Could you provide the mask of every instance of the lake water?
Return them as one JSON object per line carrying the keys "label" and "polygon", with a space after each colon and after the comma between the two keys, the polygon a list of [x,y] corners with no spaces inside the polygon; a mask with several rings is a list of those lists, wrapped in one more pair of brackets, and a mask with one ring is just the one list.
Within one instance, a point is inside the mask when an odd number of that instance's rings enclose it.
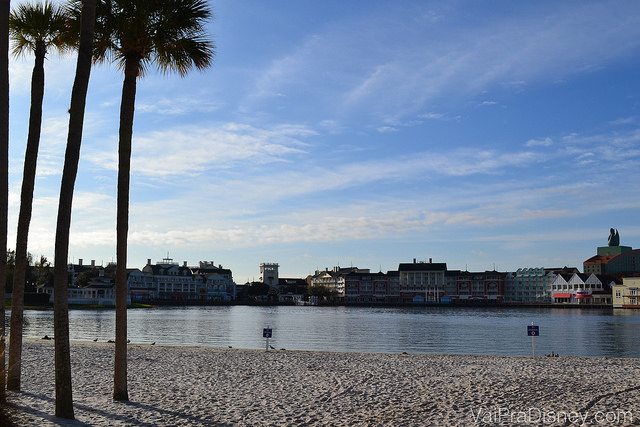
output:
{"label": "lake water", "polygon": [[[640,357],[640,311],[630,310],[563,309],[549,308],[477,308],[431,307],[392,308],[270,306],[218,306],[214,307],[169,307],[146,309],[129,309],[128,314],[128,336],[132,343],[156,343],[160,345],[223,347],[263,349],[267,343],[262,336],[263,328],[270,327],[274,333],[269,343],[277,349],[330,351],[335,352],[426,353],[522,356],[532,355],[532,338],[527,335],[527,326],[533,322],[539,326],[540,336],[535,338],[536,355],[542,355],[554,352],[562,356],[615,357]],[[70,310],[70,336],[71,340],[106,341],[114,338],[115,314],[114,310]],[[53,335],[53,311],[26,310],[24,336],[34,338]]]}

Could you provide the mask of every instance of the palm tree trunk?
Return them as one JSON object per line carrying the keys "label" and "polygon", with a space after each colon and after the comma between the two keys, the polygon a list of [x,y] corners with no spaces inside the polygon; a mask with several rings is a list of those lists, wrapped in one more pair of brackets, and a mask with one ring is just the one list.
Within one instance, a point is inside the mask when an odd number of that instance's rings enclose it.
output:
{"label": "palm tree trunk", "polygon": [[7,233],[8,211],[8,177],[9,121],[9,75],[8,71],[9,55],[9,26],[10,0],[0,0],[0,120],[0,174],[0,319],[4,319],[0,324],[0,403],[4,403],[6,399],[5,388],[6,384],[5,347],[5,298],[7,255]]}
{"label": "palm tree trunk", "polygon": [[126,274],[129,203],[130,175],[130,165],[137,78],[139,70],[139,58],[127,58],[125,64],[125,76],[123,84],[120,114],[119,145],[118,185],[117,196],[117,239],[116,292],[116,323],[114,377],[114,400],[128,400],[127,379],[127,278]]}
{"label": "palm tree trunk", "polygon": [[7,385],[8,390],[20,390],[24,300],[24,294],[27,264],[27,249],[28,235],[32,211],[33,196],[35,183],[37,160],[41,131],[43,101],[45,80],[44,69],[45,52],[44,42],[39,42],[36,47],[35,56],[35,63],[32,75],[31,100],[31,105],[28,136],[23,169],[23,177],[21,193],[21,200],[17,231],[16,254],[15,268],[13,282],[11,312],[11,323]]}
{"label": "palm tree trunk", "polygon": [[73,193],[78,167],[87,91],[91,69],[95,20],[96,0],[83,0],[81,34],[74,84],[72,91],[70,111],[69,128],[60,193],[55,244],[54,290],[55,373],[56,395],[56,417],[74,419],[72,393],[69,337],[67,264]]}

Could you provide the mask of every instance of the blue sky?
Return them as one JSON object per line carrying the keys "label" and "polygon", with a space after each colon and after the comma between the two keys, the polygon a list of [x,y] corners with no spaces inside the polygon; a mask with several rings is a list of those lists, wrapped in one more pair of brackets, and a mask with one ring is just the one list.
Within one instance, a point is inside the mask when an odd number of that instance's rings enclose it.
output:
{"label": "blue sky", "polygon": [[[217,48],[214,67],[182,77],[152,72],[139,81],[134,129],[128,266],[137,268],[169,256],[177,262],[208,260],[232,269],[237,283],[258,278],[260,262],[279,262],[281,276],[304,277],[318,269],[340,265],[387,271],[413,259],[446,262],[451,269],[511,271],[521,267],[579,266],[607,241],[610,226],[618,228],[623,245],[640,248],[640,3],[636,1],[487,1],[240,1],[223,0],[211,4],[216,18],[207,26]],[[122,75],[114,66],[100,65],[92,69],[79,174],[75,194],[69,261],[95,259],[99,265],[115,260],[115,225],[118,117]],[[47,62],[44,119],[29,248],[32,253],[53,258],[55,223],[75,57],[50,54]],[[9,248],[14,248],[22,164],[27,131],[30,76],[34,57],[13,58],[10,67],[11,100],[10,203]]]}

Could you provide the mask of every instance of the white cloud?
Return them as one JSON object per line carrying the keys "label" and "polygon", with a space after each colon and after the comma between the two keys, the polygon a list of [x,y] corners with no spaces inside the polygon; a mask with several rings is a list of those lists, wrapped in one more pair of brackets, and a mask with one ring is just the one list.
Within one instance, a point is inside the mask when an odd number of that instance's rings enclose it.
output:
{"label": "white cloud", "polygon": [[530,147],[534,147],[538,146],[547,147],[553,145],[553,141],[551,138],[547,137],[543,139],[532,139],[526,142],[524,146]]}
{"label": "white cloud", "polygon": [[623,125],[634,124],[638,121],[636,117],[627,117],[625,118],[621,118],[610,122],[611,125],[618,126]]}
{"label": "white cloud", "polygon": [[[149,177],[194,176],[211,169],[227,169],[242,161],[249,161],[261,164],[275,162],[288,161],[289,157],[303,154],[307,144],[304,139],[315,135],[315,132],[303,126],[291,125],[282,125],[267,129],[261,129],[248,125],[230,123],[217,127],[198,127],[192,126],[176,127],[161,131],[136,134],[133,142],[132,165],[132,173]],[[94,145],[93,150],[87,155],[87,159],[99,166],[115,170],[117,165],[114,152],[98,151]]]}
{"label": "white cloud", "polygon": [[195,112],[202,113],[209,113],[221,109],[221,105],[206,99],[190,97],[185,97],[177,96],[170,99],[165,98],[154,100],[149,100],[145,99],[136,105],[136,112],[150,114],[173,115],[183,115]]}
{"label": "white cloud", "polygon": [[377,129],[378,132],[383,133],[397,132],[398,130],[397,128],[389,126],[382,126]]}
{"label": "white cloud", "polygon": [[434,113],[430,112],[431,113],[422,114],[417,117],[431,120],[440,120],[445,118],[446,117],[442,114],[438,113]]}

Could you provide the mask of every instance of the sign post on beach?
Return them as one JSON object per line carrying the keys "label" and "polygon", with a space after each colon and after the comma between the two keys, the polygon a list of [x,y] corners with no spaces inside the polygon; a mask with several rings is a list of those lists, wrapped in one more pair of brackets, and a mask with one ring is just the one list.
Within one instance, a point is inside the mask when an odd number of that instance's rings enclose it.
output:
{"label": "sign post on beach", "polygon": [[534,359],[536,357],[535,348],[535,337],[540,335],[539,334],[539,326],[535,325],[533,321],[530,326],[527,327],[528,335],[532,337],[532,341],[533,355]]}
{"label": "sign post on beach", "polygon": [[273,337],[272,336],[272,329],[268,326],[267,328],[263,328],[263,338],[266,338],[266,351],[270,350],[269,349],[269,338]]}

